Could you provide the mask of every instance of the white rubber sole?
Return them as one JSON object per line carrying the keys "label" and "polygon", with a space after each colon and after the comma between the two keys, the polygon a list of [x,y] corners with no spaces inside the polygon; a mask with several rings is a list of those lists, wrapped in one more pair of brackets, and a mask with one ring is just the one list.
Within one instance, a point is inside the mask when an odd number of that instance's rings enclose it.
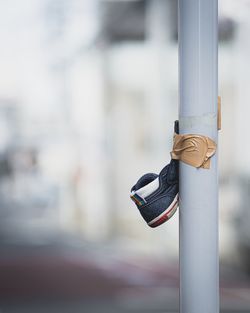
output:
{"label": "white rubber sole", "polygon": [[149,226],[152,227],[156,227],[160,225],[171,218],[175,213],[179,205],[178,197],[178,193],[168,208],[157,217],[148,223]]}

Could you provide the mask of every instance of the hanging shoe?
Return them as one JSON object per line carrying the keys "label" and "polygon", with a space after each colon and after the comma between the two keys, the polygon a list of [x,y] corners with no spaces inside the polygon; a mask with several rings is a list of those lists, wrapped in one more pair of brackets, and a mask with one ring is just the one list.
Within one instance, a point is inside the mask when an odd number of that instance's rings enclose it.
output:
{"label": "hanging shoe", "polygon": [[156,227],[160,225],[168,220],[173,216],[176,211],[178,207],[178,193],[179,189],[178,182],[178,161],[174,160],[171,160],[170,164],[169,164],[163,168],[159,175],[153,173],[149,173],[142,176],[134,186],[132,187],[130,196],[137,206],[142,216],[147,223],[151,227]]}

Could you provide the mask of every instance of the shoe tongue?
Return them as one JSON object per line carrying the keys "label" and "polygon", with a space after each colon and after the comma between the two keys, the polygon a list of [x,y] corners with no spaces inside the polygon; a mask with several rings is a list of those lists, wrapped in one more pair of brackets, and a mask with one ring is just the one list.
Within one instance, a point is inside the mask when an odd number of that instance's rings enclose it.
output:
{"label": "shoe tongue", "polygon": [[142,188],[143,187],[147,185],[153,181],[158,177],[158,175],[153,173],[149,173],[144,175],[138,180],[138,182],[132,187],[131,191],[135,191]]}

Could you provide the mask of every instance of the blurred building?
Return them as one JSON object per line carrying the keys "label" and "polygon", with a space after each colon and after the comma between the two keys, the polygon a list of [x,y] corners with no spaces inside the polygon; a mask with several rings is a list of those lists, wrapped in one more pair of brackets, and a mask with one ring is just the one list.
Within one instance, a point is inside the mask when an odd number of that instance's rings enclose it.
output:
{"label": "blurred building", "polygon": [[[0,79],[0,179],[2,237],[35,241],[48,240],[61,231],[76,234],[93,241],[117,240],[143,251],[167,254],[175,260],[178,254],[178,215],[174,217],[166,226],[153,231],[147,228],[129,198],[129,190],[137,178],[146,172],[158,172],[170,159],[174,121],[178,116],[178,87],[177,0],[98,1],[26,0],[21,3],[13,0],[16,9],[11,13],[8,4],[2,3],[1,18],[6,27],[0,30],[0,37],[3,44],[0,61],[2,68]],[[219,61],[219,92],[222,97],[222,130],[220,134],[220,178],[221,254],[224,261],[239,261],[234,252],[239,248],[249,253],[248,207],[249,203],[249,181],[250,169],[247,161],[250,150],[246,142],[248,83],[248,74],[250,63],[248,59],[249,5],[247,1],[237,2],[238,13],[233,9],[235,2],[221,0],[219,31],[220,38]]]}

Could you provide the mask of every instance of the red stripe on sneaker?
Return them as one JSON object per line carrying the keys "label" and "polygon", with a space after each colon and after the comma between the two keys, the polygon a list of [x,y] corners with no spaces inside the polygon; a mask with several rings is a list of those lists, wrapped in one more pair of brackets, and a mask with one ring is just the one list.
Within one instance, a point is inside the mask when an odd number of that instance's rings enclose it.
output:
{"label": "red stripe on sneaker", "polygon": [[165,222],[166,221],[170,218],[169,216],[172,211],[177,208],[176,204],[178,204],[178,199],[177,199],[172,206],[169,211],[168,211],[158,220],[154,223],[150,225],[149,226],[153,228],[158,226]]}

